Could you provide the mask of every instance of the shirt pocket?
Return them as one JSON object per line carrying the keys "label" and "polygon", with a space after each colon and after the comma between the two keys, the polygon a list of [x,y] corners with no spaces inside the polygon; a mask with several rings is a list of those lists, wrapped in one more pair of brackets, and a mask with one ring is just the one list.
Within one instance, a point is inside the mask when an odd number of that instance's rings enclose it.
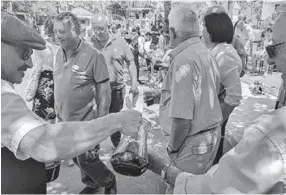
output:
{"label": "shirt pocket", "polygon": [[71,73],[71,77],[70,79],[73,86],[77,88],[78,87],[83,87],[85,86],[92,81],[92,76],[87,73],[86,71],[76,70],[72,70]]}

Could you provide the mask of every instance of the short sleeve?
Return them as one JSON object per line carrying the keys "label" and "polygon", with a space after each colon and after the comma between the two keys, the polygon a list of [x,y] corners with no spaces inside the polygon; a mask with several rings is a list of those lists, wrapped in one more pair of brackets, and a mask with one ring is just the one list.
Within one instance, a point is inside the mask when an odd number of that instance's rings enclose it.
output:
{"label": "short sleeve", "polygon": [[126,41],[122,39],[122,42],[121,40],[123,47],[125,60],[128,62],[130,62],[134,60],[134,56],[131,50]]}
{"label": "short sleeve", "polygon": [[94,64],[93,65],[93,71],[94,79],[96,83],[101,83],[109,80],[109,75],[105,58],[104,57],[101,53],[99,53],[96,55],[96,59]]}
{"label": "short sleeve", "polygon": [[1,144],[8,148],[9,150],[15,154],[16,158],[21,159],[19,160],[24,160],[30,158],[24,152],[19,150],[19,148],[21,141],[28,132],[40,126],[47,124],[49,124],[33,113],[27,106],[25,102],[13,89],[5,90],[5,86],[4,88],[2,84],[1,95],[1,118],[2,116],[1,133],[2,135]]}
{"label": "short sleeve", "polygon": [[246,55],[246,52],[244,46],[243,40],[239,37],[237,37],[235,43],[234,42],[234,47],[239,55]]}
{"label": "short sleeve", "polygon": [[173,61],[174,65],[172,84],[171,97],[171,101],[169,113],[169,117],[173,118],[177,118],[190,120],[193,119],[194,107],[194,97],[193,86],[194,82],[192,70],[190,62],[189,63],[177,65],[176,63],[181,63],[179,62]]}
{"label": "short sleeve", "polygon": [[240,77],[240,73],[242,69],[241,59],[239,57],[235,58],[234,57],[229,55],[230,54],[226,54],[219,58],[218,57],[218,61],[221,78],[221,83],[226,91],[226,97],[224,100],[226,104],[233,106],[238,106],[240,103],[241,98],[242,100],[242,90]]}

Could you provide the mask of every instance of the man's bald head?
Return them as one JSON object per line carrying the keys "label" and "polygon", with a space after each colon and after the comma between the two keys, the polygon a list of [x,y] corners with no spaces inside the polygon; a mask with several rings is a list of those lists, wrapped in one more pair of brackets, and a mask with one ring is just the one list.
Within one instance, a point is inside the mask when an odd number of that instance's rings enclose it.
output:
{"label": "man's bald head", "polygon": [[97,13],[93,16],[92,20],[92,24],[93,26],[104,27],[108,27],[109,23],[109,20],[107,16],[101,13]]}

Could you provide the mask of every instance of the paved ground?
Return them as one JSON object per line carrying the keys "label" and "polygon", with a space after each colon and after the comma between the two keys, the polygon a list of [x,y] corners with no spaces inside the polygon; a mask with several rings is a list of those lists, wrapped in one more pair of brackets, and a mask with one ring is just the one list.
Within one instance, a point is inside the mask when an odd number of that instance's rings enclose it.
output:
{"label": "paved ground", "polygon": [[[242,85],[243,89],[243,99],[240,106],[235,109],[230,118],[227,128],[229,134],[234,133],[241,134],[245,126],[262,113],[269,112],[273,110],[276,99],[276,97],[271,95],[262,95],[256,96],[252,95],[247,84],[243,83]],[[117,174],[116,173],[117,179],[118,193],[125,194],[163,194],[166,188],[164,183],[159,176],[156,175],[148,171],[139,177],[127,177]],[[59,178],[54,182],[50,183],[48,187],[48,192],[52,194],[77,194],[84,187],[80,180],[80,170],[75,166],[70,168],[62,165]],[[161,135],[158,123],[158,105],[153,105],[145,110],[144,115],[153,122],[153,130],[149,133],[148,144],[149,148],[166,157],[165,149],[168,139],[168,137]],[[101,144],[101,158],[112,171],[109,159],[113,151],[110,140],[108,139]],[[20,85],[16,86],[16,90],[21,94],[23,94],[25,86],[27,82],[26,80]],[[148,88],[144,86],[140,86],[140,93],[141,93],[138,104],[142,104],[142,94],[144,90],[148,90]],[[28,71],[26,79],[28,78],[30,73]]]}

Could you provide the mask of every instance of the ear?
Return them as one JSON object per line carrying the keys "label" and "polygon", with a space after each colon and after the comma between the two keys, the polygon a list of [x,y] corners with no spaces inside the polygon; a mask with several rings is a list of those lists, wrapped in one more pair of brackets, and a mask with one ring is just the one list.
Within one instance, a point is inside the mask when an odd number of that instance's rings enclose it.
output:
{"label": "ear", "polygon": [[170,29],[171,34],[170,32],[170,34],[173,38],[174,39],[177,37],[175,29],[172,27]]}

